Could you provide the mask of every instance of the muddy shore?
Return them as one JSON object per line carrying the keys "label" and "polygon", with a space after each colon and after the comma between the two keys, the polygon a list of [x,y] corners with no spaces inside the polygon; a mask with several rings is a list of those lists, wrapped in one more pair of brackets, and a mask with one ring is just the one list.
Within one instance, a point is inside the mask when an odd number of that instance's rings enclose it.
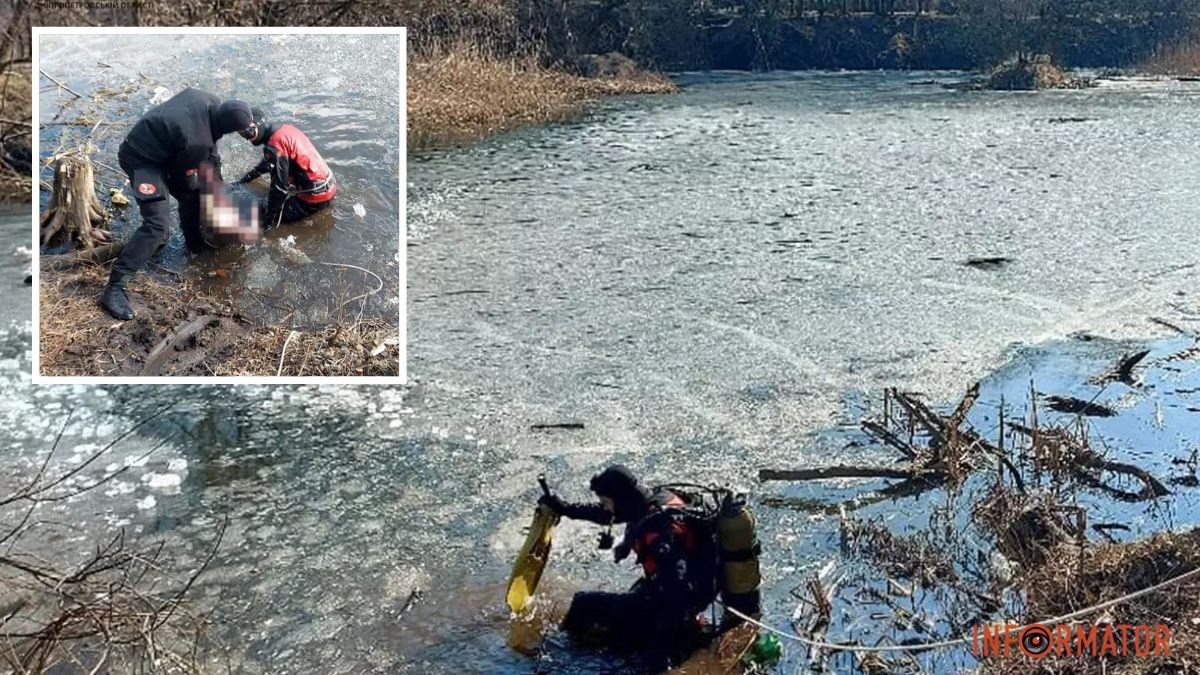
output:
{"label": "muddy shore", "polygon": [[106,376],[253,376],[276,375],[309,376],[398,376],[399,343],[395,325],[380,320],[350,321],[317,331],[293,331],[282,325],[262,325],[223,302],[193,289],[188,283],[170,284],[151,277],[140,279],[131,300],[137,314],[130,322],[115,321],[99,308],[97,300],[107,279],[107,271],[94,265],[67,272],[52,271],[43,266],[41,273],[40,355],[43,375]]}

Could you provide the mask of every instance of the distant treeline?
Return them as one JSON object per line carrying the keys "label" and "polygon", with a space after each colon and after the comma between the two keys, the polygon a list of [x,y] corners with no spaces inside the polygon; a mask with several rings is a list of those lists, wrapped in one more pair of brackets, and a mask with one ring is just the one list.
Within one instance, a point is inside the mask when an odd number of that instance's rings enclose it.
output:
{"label": "distant treeline", "polygon": [[558,25],[568,25],[572,44],[552,37],[555,21],[543,22],[543,36],[552,53],[621,51],[643,63],[665,69],[930,68],[986,68],[1017,52],[1049,53],[1059,62],[1074,67],[1118,67],[1136,64],[1163,46],[1172,46],[1192,39],[1200,22],[1200,2],[1194,0],[581,0],[567,3],[567,14]]}
{"label": "distant treeline", "polygon": [[1192,41],[1200,24],[1200,0],[348,0],[336,2],[297,2],[290,0],[147,0],[117,9],[82,9],[85,3],[61,3],[46,11],[30,0],[15,0],[16,15],[31,4],[30,19],[41,25],[403,25],[409,27],[411,49],[417,56],[467,46],[495,53],[537,55],[546,65],[571,64],[580,54],[622,52],[647,66],[665,69],[922,68],[974,68],[990,66],[1017,52],[1049,53],[1061,63],[1075,67],[1118,67],[1136,64],[1158,51]]}

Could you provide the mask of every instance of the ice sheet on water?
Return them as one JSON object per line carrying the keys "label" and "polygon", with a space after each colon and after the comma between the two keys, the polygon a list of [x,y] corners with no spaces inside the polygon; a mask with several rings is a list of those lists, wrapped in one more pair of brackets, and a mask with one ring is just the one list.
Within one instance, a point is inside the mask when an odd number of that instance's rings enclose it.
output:
{"label": "ice sheet on water", "polygon": [[174,473],[148,473],[142,477],[142,482],[152,489],[164,490],[168,490],[172,488],[178,488],[182,483],[182,476]]}
{"label": "ice sheet on water", "polygon": [[164,102],[170,98],[171,96],[170,90],[162,86],[158,86],[153,90],[152,95],[149,101],[150,105],[157,105]]}
{"label": "ice sheet on water", "polygon": [[277,283],[279,276],[279,267],[266,256],[257,256],[251,264],[246,276],[246,282],[248,287],[253,288],[271,288]]}
{"label": "ice sheet on water", "polygon": [[136,489],[136,486],[128,482],[119,480],[115,480],[110,482],[108,487],[105,491],[105,496],[110,497],[114,497],[133,493]]}

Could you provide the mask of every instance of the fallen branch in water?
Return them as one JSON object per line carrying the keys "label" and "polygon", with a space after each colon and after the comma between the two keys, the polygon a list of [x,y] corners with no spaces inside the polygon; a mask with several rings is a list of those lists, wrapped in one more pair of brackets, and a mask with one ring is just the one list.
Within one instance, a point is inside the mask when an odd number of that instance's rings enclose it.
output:
{"label": "fallen branch in water", "polygon": [[1149,317],[1149,321],[1163,326],[1183,335],[1193,335],[1193,332],[1185,329],[1175,324],[1163,319],[1156,317]]}
{"label": "fallen branch in water", "polygon": [[1045,398],[1050,408],[1056,411],[1071,414],[1095,417],[1111,417],[1116,415],[1115,411],[1105,406],[1073,397],[1052,395]]}
{"label": "fallen branch in water", "polygon": [[1133,369],[1151,352],[1147,349],[1123,356],[1116,366],[1105,373],[1091,380],[1090,384],[1103,385],[1112,382],[1121,382],[1134,387]]}
{"label": "fallen branch in water", "polygon": [[916,459],[917,455],[916,450],[912,446],[901,439],[894,433],[877,422],[870,420],[862,420],[861,425],[862,429],[868,433],[901,452],[907,459],[911,460]]}
{"label": "fallen branch in water", "polygon": [[[1116,462],[1104,459],[1093,453],[1088,453],[1080,458],[1079,465],[1083,467],[1123,474],[1130,476],[1142,482],[1144,486],[1140,493],[1129,493],[1096,481],[1094,486],[1104,489],[1126,501],[1140,501],[1170,495],[1171,491],[1157,479],[1143,469],[1128,463]],[[1088,483],[1090,477],[1085,472],[1077,471],[1077,476]]]}
{"label": "fallen branch in water", "polygon": [[880,478],[909,480],[929,477],[940,473],[936,471],[913,469],[901,469],[881,467],[871,467],[848,465],[838,465],[806,469],[786,470],[762,469],[759,473],[759,481],[785,480],[794,481],[818,480],[833,478]]}
{"label": "fallen branch in water", "polygon": [[790,508],[803,511],[835,515],[852,512],[881,502],[920,495],[945,484],[948,478],[945,474],[931,473],[927,475],[898,482],[876,491],[858,495],[841,502],[830,504],[816,500],[800,498],[767,496],[761,500],[764,505],[780,508]]}
{"label": "fallen branch in water", "polygon": [[937,414],[933,412],[923,403],[910,394],[903,393],[896,389],[891,389],[890,395],[905,411],[911,420],[923,426],[931,437],[930,447],[936,452],[945,447],[947,442],[946,435],[947,424]]}
{"label": "fallen branch in water", "polygon": [[[1131,464],[1107,460],[1072,436],[1059,430],[1038,430],[1012,421],[1010,428],[1031,438],[1035,438],[1042,444],[1056,443],[1063,447],[1057,454],[1059,461],[1069,464],[1070,472],[1090,486],[1103,489],[1127,501],[1138,501],[1155,498],[1171,494],[1164,484],[1143,469]],[[1107,485],[1082,470],[1086,468],[1117,473],[1131,477],[1141,482],[1144,487],[1140,493],[1131,493]]]}
{"label": "fallen branch in water", "polygon": [[572,430],[581,430],[585,428],[584,422],[559,422],[557,423],[539,423],[531,424],[529,428],[533,430],[565,429]]}
{"label": "fallen branch in water", "polygon": [[84,97],[67,86],[57,79],[49,75],[43,70],[39,69],[39,73],[60,87],[78,98],[84,98]]}

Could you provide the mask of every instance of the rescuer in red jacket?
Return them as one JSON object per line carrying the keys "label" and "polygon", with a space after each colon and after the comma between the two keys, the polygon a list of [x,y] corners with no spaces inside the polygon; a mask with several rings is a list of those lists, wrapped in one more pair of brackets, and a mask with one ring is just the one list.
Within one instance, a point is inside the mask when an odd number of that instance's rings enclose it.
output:
{"label": "rescuer in red jacket", "polygon": [[324,160],[305,134],[291,124],[272,125],[259,107],[252,108],[253,121],[249,127],[238,133],[254,145],[263,147],[264,159],[236,183],[248,183],[266,172],[271,174],[271,187],[266,203],[262,208],[262,221],[264,229],[301,220],[330,205],[337,191],[333,174]]}

